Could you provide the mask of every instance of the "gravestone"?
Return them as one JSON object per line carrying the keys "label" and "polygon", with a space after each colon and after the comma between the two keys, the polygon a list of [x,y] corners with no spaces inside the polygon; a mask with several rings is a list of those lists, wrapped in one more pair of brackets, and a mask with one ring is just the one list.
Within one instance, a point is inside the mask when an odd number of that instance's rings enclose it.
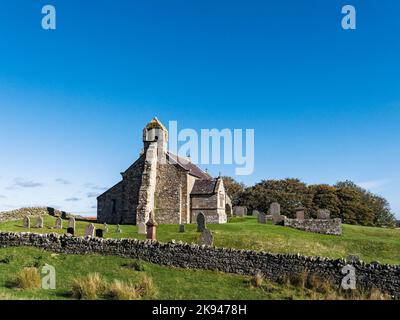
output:
{"label": "gravestone", "polygon": [[199,213],[197,216],[197,231],[199,232],[203,232],[206,228],[206,222],[205,215],[203,213]]}
{"label": "gravestone", "polygon": [[55,223],[55,228],[58,229],[62,229],[63,225],[63,219],[62,221],[61,217],[57,217]]}
{"label": "gravestone", "polygon": [[108,232],[109,230],[107,223],[104,223],[104,232]]}
{"label": "gravestone", "polygon": [[38,216],[36,222],[36,228],[43,228],[44,225],[44,221],[42,216]]}
{"label": "gravestone", "polygon": [[156,234],[157,222],[151,218],[150,218],[148,222],[146,223],[147,229],[147,234],[146,238],[149,240],[156,240]]}
{"label": "gravestone", "polygon": [[116,231],[114,232],[118,233],[122,233],[122,230],[119,224],[117,224],[116,229]]}
{"label": "gravestone", "polygon": [[185,225],[183,224],[182,223],[179,227],[179,231],[180,233],[184,233],[185,231]]}
{"label": "gravestone", "polygon": [[252,212],[252,216],[258,216],[260,214],[258,210],[253,210]]}
{"label": "gravestone", "polygon": [[74,235],[75,229],[72,227],[68,227],[67,230],[67,234],[69,234]]}
{"label": "gravestone", "polygon": [[200,243],[201,245],[212,246],[214,238],[211,231],[207,229],[206,229],[201,233],[200,238]]}
{"label": "gravestone", "polygon": [[296,219],[299,220],[304,220],[305,218],[305,210],[303,208],[300,208],[296,209]]}
{"label": "gravestone", "polygon": [[91,223],[87,225],[85,229],[85,236],[94,237],[95,233],[95,228],[94,224]]}
{"label": "gravestone", "polygon": [[319,209],[317,213],[317,218],[320,219],[326,220],[330,219],[330,210],[326,209]]}
{"label": "gravestone", "polygon": [[276,202],[274,202],[270,204],[269,210],[269,214],[275,216],[277,216],[281,214],[280,208],[280,204]]}
{"label": "gravestone", "polygon": [[138,222],[138,234],[147,234],[147,228],[145,223],[144,222],[140,222],[139,224]]}
{"label": "gravestone", "polygon": [[25,228],[30,228],[30,218],[27,216],[25,216],[23,222],[24,229]]}
{"label": "gravestone", "polygon": [[233,215],[239,217],[243,217],[247,215],[247,208],[242,206],[237,206],[233,207]]}
{"label": "gravestone", "polygon": [[262,224],[266,224],[266,214],[264,213],[259,213],[258,218],[258,223]]}
{"label": "gravestone", "polygon": [[68,224],[68,228],[72,228],[75,229],[75,223],[76,225],[75,219],[74,217],[70,217],[69,220]]}
{"label": "gravestone", "polygon": [[96,238],[97,237],[103,238],[103,234],[104,230],[102,229],[97,229],[95,230],[96,234]]}

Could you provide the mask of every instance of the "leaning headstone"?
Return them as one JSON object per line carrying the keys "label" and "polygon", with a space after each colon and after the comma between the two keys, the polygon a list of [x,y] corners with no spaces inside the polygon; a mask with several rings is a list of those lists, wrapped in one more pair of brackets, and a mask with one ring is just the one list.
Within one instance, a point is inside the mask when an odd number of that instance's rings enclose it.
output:
{"label": "leaning headstone", "polygon": [[319,209],[317,213],[317,218],[320,219],[326,220],[330,219],[330,210],[326,209]]}
{"label": "leaning headstone", "polygon": [[247,208],[242,206],[237,206],[233,207],[233,215],[239,217],[243,217],[247,215]]}
{"label": "leaning headstone", "polygon": [[36,228],[43,228],[44,225],[44,221],[42,216],[38,216],[36,222]]}
{"label": "leaning headstone", "polygon": [[252,216],[258,216],[260,214],[258,210],[253,210],[252,212]]}
{"label": "leaning headstone", "polygon": [[91,223],[87,225],[85,229],[85,236],[94,237],[95,233],[95,228],[94,224]]}
{"label": "leaning headstone", "polygon": [[138,234],[147,234],[147,230],[146,225],[144,222],[140,222],[139,224],[138,222]]}
{"label": "leaning headstone", "polygon": [[97,229],[95,230],[96,236],[97,237],[103,238],[103,234],[104,230],[102,229]]}
{"label": "leaning headstone", "polygon": [[266,224],[266,214],[264,213],[259,213],[258,218],[258,223],[262,224]]}
{"label": "leaning headstone", "polygon": [[179,227],[179,231],[180,233],[184,233],[185,231],[185,225],[183,224],[182,223]]}
{"label": "leaning headstone", "polygon": [[299,220],[304,220],[305,218],[305,210],[303,208],[300,208],[296,209],[296,219]]}
{"label": "leaning headstone", "polygon": [[274,202],[270,204],[269,210],[269,214],[274,216],[274,215],[276,216],[281,214],[280,208],[280,204],[276,202]]}
{"label": "leaning headstone", "polygon": [[200,239],[200,243],[201,245],[212,246],[213,244],[214,237],[213,237],[212,233],[209,229],[205,229],[201,234]]}
{"label": "leaning headstone", "polygon": [[74,217],[70,217],[69,220],[68,224],[68,228],[72,228],[75,229],[75,223],[76,225],[75,219]]}
{"label": "leaning headstone", "polygon": [[30,218],[27,216],[25,216],[23,222],[24,229],[25,228],[30,228]]}
{"label": "leaning headstone", "polygon": [[62,221],[61,217],[57,217],[55,223],[55,228],[58,229],[62,229],[63,227],[63,219]]}
{"label": "leaning headstone", "polygon": [[122,233],[122,230],[119,224],[117,224],[116,229],[116,231],[114,232],[118,233]]}
{"label": "leaning headstone", "polygon": [[67,230],[67,234],[74,235],[75,233],[75,229],[72,227],[68,227]]}
{"label": "leaning headstone", "polygon": [[205,215],[203,213],[199,213],[197,216],[197,231],[199,232],[203,232],[206,228],[206,222]]}

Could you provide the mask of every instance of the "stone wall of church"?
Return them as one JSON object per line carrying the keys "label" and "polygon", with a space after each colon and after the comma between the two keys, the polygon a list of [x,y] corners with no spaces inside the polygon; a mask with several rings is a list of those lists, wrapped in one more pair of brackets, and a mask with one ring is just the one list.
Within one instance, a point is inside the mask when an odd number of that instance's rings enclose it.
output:
{"label": "stone wall of church", "polygon": [[155,198],[155,218],[158,224],[176,224],[183,223],[181,216],[181,212],[186,212],[187,208],[187,204],[185,200],[187,195],[186,172],[175,165],[169,164],[162,164],[158,163],[156,191]]}
{"label": "stone wall of church", "polygon": [[139,191],[141,186],[142,180],[142,176],[144,168],[144,160],[145,158],[143,154],[123,175],[123,195],[124,193],[123,201],[123,205],[122,220],[124,224],[136,224],[137,211],[137,207],[139,202]]}
{"label": "stone wall of church", "polygon": [[120,222],[122,216],[123,208],[123,183],[121,182],[116,185],[98,197],[97,220],[101,223],[105,222],[111,224],[116,224]]}

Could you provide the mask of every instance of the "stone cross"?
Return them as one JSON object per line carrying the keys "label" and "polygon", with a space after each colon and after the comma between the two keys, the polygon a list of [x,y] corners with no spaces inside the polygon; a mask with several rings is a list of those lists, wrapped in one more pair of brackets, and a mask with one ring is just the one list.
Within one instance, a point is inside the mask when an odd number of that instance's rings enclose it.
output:
{"label": "stone cross", "polygon": [[277,216],[281,214],[280,208],[280,204],[276,202],[274,202],[270,204],[269,210],[269,214],[275,216]]}
{"label": "stone cross", "polygon": [[197,216],[197,231],[199,232],[203,232],[206,228],[206,221],[205,216],[204,214],[200,212]]}
{"label": "stone cross", "polygon": [[200,240],[200,244],[203,245],[209,246],[213,246],[213,243],[214,239],[213,235],[211,231],[207,229],[206,229],[201,233]]}
{"label": "stone cross", "polygon": [[140,222],[139,224],[138,222],[138,234],[147,234],[146,225],[144,222]]}
{"label": "stone cross", "polygon": [[104,232],[108,232],[109,230],[107,223],[104,223]]}
{"label": "stone cross", "polygon": [[304,220],[305,218],[305,210],[303,208],[300,208],[296,209],[296,219],[299,220]]}
{"label": "stone cross", "polygon": [[157,222],[151,218],[150,219],[146,224],[147,228],[147,234],[146,238],[149,240],[156,240],[156,234]]}
{"label": "stone cross", "polygon": [[121,228],[119,224],[117,224],[116,229],[116,231],[114,232],[118,233],[122,233],[122,232]]}
{"label": "stone cross", "polygon": [[87,225],[85,229],[85,236],[94,237],[95,235],[95,227],[93,223],[91,223]]}
{"label": "stone cross", "polygon": [[63,219],[62,221],[61,217],[57,217],[55,223],[55,228],[58,229],[62,229],[63,227]]}
{"label": "stone cross", "polygon": [[184,233],[185,231],[185,225],[183,224],[182,223],[179,227],[179,231],[180,233]]}
{"label": "stone cross", "polygon": [[258,216],[258,223],[262,224],[266,224],[266,214],[264,213],[259,213]]}
{"label": "stone cross", "polygon": [[42,216],[38,216],[36,222],[36,228],[43,228],[44,225],[44,221]]}
{"label": "stone cross", "polygon": [[317,218],[320,219],[326,220],[330,219],[330,210],[326,209],[319,209],[317,213]]}
{"label": "stone cross", "polygon": [[27,216],[25,216],[23,222],[24,228],[30,228],[30,218]]}
{"label": "stone cross", "polygon": [[69,220],[68,224],[68,228],[74,228],[75,230],[75,222],[76,224],[75,219],[74,217],[70,217]]}

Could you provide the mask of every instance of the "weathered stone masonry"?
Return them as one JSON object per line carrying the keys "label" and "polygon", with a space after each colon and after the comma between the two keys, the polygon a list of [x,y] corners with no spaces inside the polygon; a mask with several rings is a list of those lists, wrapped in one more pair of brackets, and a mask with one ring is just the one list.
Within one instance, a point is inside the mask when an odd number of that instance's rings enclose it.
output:
{"label": "weathered stone masonry", "polygon": [[[326,279],[330,279],[339,286],[344,276],[341,272],[342,268],[348,263],[342,259],[335,260],[323,258],[317,258],[285,254],[275,254],[245,250],[218,248],[171,242],[172,243],[161,243],[153,241],[142,241],[134,239],[109,239],[74,237],[66,235],[49,234],[45,235],[30,233],[10,233],[2,232],[0,236],[0,247],[19,246],[31,246],[59,253],[78,254],[93,254],[112,255],[138,259],[161,265],[186,268],[216,270],[229,273],[234,273],[246,275],[253,275],[260,270],[266,278],[274,280],[282,276],[303,272],[307,272],[318,275]],[[350,263],[356,270],[357,288],[377,288],[400,299],[400,266],[375,264],[366,264],[362,262]]]}

